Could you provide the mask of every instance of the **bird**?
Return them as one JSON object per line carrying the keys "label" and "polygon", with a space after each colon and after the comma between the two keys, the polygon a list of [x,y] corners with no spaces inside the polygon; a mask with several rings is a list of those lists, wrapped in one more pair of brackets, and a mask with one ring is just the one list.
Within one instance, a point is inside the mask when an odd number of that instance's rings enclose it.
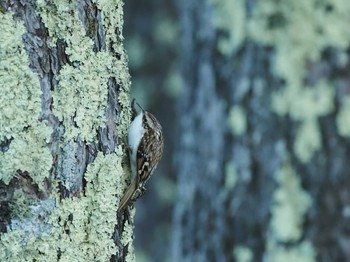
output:
{"label": "bird", "polygon": [[[118,212],[122,212],[129,203],[134,201],[146,191],[145,184],[151,176],[156,168],[163,154],[164,142],[162,127],[154,115],[146,111],[137,103],[141,110],[139,114],[132,120],[128,133],[128,138],[129,154],[132,178],[131,183],[124,194],[119,203]],[[131,105],[135,113],[136,111],[134,105],[134,99]]]}

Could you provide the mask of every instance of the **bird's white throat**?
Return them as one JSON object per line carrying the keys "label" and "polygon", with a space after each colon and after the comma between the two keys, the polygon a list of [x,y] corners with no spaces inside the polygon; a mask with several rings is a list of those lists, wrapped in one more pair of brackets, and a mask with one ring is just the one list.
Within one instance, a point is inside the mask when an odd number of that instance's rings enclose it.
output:
{"label": "bird's white throat", "polygon": [[135,118],[132,122],[129,129],[128,136],[128,140],[129,146],[131,150],[130,155],[130,159],[132,172],[132,176],[136,176],[136,156],[138,147],[142,138],[144,134],[144,128],[142,124],[143,118],[143,112],[141,111]]}

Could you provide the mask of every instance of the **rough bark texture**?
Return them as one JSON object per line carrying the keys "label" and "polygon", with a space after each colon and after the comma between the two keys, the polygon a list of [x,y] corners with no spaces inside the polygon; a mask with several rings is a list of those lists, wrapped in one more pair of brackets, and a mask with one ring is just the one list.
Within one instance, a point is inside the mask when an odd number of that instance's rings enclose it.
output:
{"label": "rough bark texture", "polygon": [[[295,2],[289,4],[278,1],[235,1],[210,1],[190,0],[181,2],[182,54],[182,69],[184,77],[184,87],[178,108],[179,129],[178,150],[174,160],[178,175],[178,195],[174,212],[173,261],[349,261],[350,237],[348,232],[349,218],[349,162],[346,153],[349,149],[349,130],[344,123],[349,117],[348,98],[343,97],[348,91],[349,62],[347,49],[350,43],[348,37],[331,41],[328,33],[339,29],[338,19],[324,25],[308,15],[313,12],[331,17],[339,15],[340,10],[350,8],[345,2],[338,6],[312,1],[307,5]],[[305,35],[311,35],[312,44],[305,39]],[[344,58],[343,63],[339,62],[340,56]],[[287,58],[282,65],[282,58]]]}
{"label": "rough bark texture", "polygon": [[[74,261],[124,261],[133,257],[132,236],[132,217],[116,217],[117,203],[125,186],[123,177],[129,172],[123,167],[126,160],[122,147],[130,117],[128,103],[129,78],[121,36],[123,18],[122,1],[113,1],[101,3],[97,1],[61,1],[56,3],[43,1],[1,1],[0,18],[14,24],[0,26],[3,32],[9,32],[15,25],[20,34],[23,30],[22,43],[18,40],[18,47],[11,49],[11,44],[1,41],[0,78],[4,87],[11,85],[18,77],[11,70],[11,63],[19,56],[28,57],[27,74],[35,73],[32,78],[39,84],[24,87],[29,94],[27,100],[36,99],[34,113],[25,120],[15,120],[20,117],[13,113],[2,119],[0,134],[0,238],[1,261],[18,261],[19,258],[28,260],[49,261],[67,260]],[[13,107],[22,106],[15,94],[24,84],[20,78],[17,84],[13,85],[8,93],[3,89],[1,96],[5,99],[13,99]],[[22,154],[15,151],[15,144],[22,143],[22,151],[33,149]],[[27,136],[28,132],[33,132],[33,137],[40,142],[33,144]],[[42,150],[46,158],[37,160],[36,150]],[[6,115],[11,106],[1,108],[1,114]],[[19,123],[17,127],[5,128],[15,122]],[[14,77],[12,82],[5,78],[7,74]],[[39,127],[49,131],[44,135]],[[23,110],[34,110],[30,107]]]}

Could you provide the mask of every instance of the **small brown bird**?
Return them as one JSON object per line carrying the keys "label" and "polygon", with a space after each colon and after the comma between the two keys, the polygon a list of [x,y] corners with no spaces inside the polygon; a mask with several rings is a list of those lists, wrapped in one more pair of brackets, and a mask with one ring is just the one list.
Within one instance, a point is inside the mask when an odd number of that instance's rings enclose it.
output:
{"label": "small brown bird", "polygon": [[[131,123],[128,134],[128,140],[130,152],[129,152],[132,177],[132,181],[130,185],[121,200],[119,205],[118,212],[122,211],[130,202],[135,200],[145,192],[145,184],[152,174],[161,158],[163,151],[164,144],[163,137],[162,128],[157,119],[150,113],[146,111],[138,104],[141,109],[141,111]],[[134,105],[134,100],[132,104]]]}

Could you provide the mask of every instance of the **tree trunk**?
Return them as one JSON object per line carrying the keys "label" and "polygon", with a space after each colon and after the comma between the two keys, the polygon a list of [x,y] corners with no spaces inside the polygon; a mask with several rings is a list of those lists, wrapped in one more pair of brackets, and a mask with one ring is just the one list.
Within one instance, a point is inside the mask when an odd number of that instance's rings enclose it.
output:
{"label": "tree trunk", "polygon": [[299,1],[283,2],[271,0],[267,1],[211,1],[189,0],[181,2],[182,43],[184,86],[178,109],[179,129],[178,142],[178,152],[175,157],[178,177],[178,196],[174,213],[173,246],[174,261],[349,261],[350,254],[349,215],[350,194],[349,163],[347,154],[350,148],[349,105],[349,55],[347,51],[350,45],[349,16],[344,14],[350,9],[349,3],[329,4],[317,1]]}
{"label": "tree trunk", "polygon": [[134,259],[132,241],[133,214],[117,217],[117,206],[124,190],[129,172],[124,143],[130,118],[129,95],[129,75],[122,40],[123,13],[121,0],[102,1],[48,1],[44,0],[12,1],[2,0],[1,4],[0,73],[1,92],[0,103],[0,261],[122,261]]}

